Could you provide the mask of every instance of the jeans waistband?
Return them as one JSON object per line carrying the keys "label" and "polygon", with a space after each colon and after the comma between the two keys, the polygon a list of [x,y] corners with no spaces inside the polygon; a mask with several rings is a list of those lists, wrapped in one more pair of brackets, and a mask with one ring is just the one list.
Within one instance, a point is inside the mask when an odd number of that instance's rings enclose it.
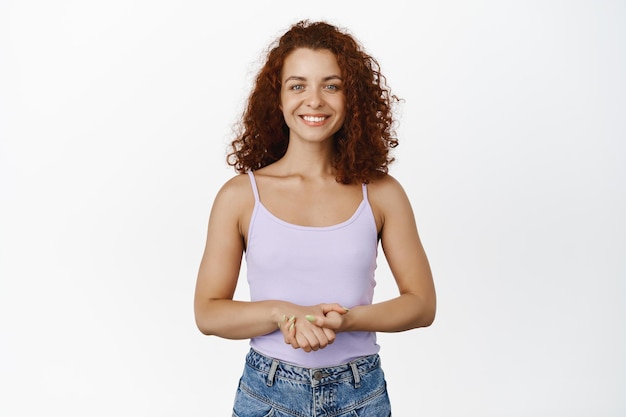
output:
{"label": "jeans waistband", "polygon": [[251,348],[246,357],[246,364],[258,371],[268,375],[268,385],[272,385],[275,378],[279,378],[286,379],[303,383],[309,383],[314,386],[344,379],[350,379],[354,381],[355,387],[360,385],[361,375],[371,371],[380,367],[380,358],[378,354],[370,355],[358,358],[348,363],[340,365],[329,367],[312,368],[302,367],[263,355]]}

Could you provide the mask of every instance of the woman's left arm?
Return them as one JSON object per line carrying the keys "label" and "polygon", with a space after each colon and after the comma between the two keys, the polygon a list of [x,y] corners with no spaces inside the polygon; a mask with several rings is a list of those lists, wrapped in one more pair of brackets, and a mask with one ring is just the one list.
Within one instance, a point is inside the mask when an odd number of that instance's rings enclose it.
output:
{"label": "woman's left arm", "polygon": [[429,262],[419,236],[413,210],[403,187],[392,176],[386,176],[383,180],[373,183],[368,186],[370,204],[373,209],[379,229],[382,248],[399,290],[399,296],[383,302],[351,308],[347,314],[341,315],[331,313],[317,320],[317,324],[338,331],[357,331],[398,332],[420,327],[427,327],[434,321],[436,309],[436,294]]}

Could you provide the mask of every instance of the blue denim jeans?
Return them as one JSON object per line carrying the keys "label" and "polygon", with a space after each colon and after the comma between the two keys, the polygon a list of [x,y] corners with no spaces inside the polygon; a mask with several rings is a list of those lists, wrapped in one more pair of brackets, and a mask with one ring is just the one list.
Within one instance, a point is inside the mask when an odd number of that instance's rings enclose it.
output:
{"label": "blue denim jeans", "polygon": [[304,368],[264,356],[251,349],[246,358],[246,362],[234,402],[233,417],[391,417],[390,403],[386,387],[386,383],[378,354],[359,358],[347,364],[328,368]]}

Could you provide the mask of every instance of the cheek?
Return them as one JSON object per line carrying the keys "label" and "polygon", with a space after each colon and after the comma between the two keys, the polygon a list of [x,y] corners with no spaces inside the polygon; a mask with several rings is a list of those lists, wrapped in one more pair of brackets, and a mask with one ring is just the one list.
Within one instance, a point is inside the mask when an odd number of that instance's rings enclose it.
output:
{"label": "cheek", "polygon": [[343,110],[345,113],[346,107],[346,99],[345,95],[341,94],[343,95],[337,96],[336,104],[337,108]]}
{"label": "cheek", "polygon": [[290,101],[289,97],[286,97],[281,94],[279,98],[279,106],[278,104],[279,109],[283,112],[287,112],[293,107]]}

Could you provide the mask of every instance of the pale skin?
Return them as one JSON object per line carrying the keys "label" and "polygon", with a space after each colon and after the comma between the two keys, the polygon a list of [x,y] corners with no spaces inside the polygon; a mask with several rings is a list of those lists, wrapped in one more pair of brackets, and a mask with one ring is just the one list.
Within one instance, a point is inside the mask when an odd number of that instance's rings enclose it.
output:
{"label": "pale skin", "polygon": [[[368,184],[368,200],[373,210],[382,248],[398,288],[399,296],[383,302],[359,306],[342,306],[332,301],[312,306],[301,306],[282,300],[271,300],[254,302],[233,300],[247,239],[247,233],[255,202],[248,175],[238,175],[227,182],[218,192],[210,214],[206,243],[197,278],[194,305],[197,326],[202,333],[230,339],[246,339],[266,334],[280,329],[287,344],[308,352],[324,348],[333,342],[337,333],[353,331],[397,332],[430,325],[434,319],[436,307],[436,295],[429,263],[419,236],[412,207],[402,186],[390,174]],[[288,56],[283,64],[280,108],[290,129],[289,146],[283,158],[254,172],[261,201],[274,215],[290,223],[308,226],[328,226],[340,223],[350,218],[363,198],[360,184],[345,185],[337,182],[332,165],[333,135],[341,126],[345,117],[345,99],[340,71],[335,56],[327,50],[297,49]]]}

